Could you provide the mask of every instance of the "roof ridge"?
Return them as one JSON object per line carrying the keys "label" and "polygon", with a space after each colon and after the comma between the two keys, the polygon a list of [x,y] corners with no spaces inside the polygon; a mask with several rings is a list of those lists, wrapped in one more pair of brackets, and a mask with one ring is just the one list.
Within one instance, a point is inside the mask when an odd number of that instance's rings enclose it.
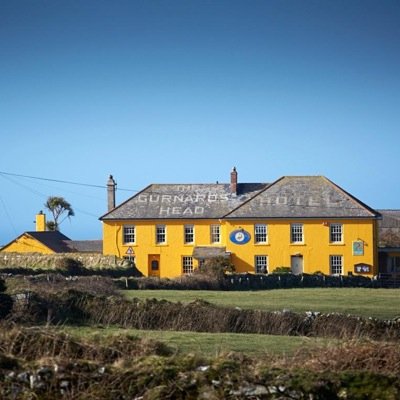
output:
{"label": "roof ridge", "polygon": [[270,184],[267,183],[265,188],[261,190],[253,196],[226,214],[221,217],[221,218],[225,218],[236,211],[255,198],[263,193],[272,186],[284,178],[284,176],[279,178],[278,179]]}

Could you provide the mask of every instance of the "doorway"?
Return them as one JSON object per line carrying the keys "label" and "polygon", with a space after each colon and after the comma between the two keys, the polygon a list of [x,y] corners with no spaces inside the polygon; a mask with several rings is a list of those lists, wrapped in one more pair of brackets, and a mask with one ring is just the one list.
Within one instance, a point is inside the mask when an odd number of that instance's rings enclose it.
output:
{"label": "doorway", "polygon": [[301,255],[294,255],[296,256],[291,256],[291,270],[292,274],[297,275],[302,274],[303,272],[303,256]]}
{"label": "doorway", "polygon": [[149,255],[148,258],[148,276],[151,277],[160,277],[160,255]]}

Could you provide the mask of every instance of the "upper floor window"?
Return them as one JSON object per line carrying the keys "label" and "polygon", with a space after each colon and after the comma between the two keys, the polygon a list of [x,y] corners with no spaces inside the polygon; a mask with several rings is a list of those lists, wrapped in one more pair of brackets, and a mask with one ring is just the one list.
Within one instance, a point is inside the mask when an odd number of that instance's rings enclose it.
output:
{"label": "upper floor window", "polygon": [[135,243],[136,238],[135,231],[135,226],[131,225],[125,225],[123,228],[123,240],[124,244]]}
{"label": "upper floor window", "polygon": [[157,225],[156,228],[156,243],[159,244],[165,244],[166,242],[166,226],[164,225]]}
{"label": "upper floor window", "polygon": [[194,243],[194,226],[192,225],[185,225],[184,228],[184,243],[189,244]]}
{"label": "upper floor window", "polygon": [[267,273],[268,271],[268,257],[265,255],[256,255],[255,258],[255,272],[258,273]]}
{"label": "upper floor window", "polygon": [[182,268],[183,274],[189,274],[193,272],[193,258],[190,256],[183,256],[182,261]]}
{"label": "upper floor window", "polygon": [[332,275],[342,275],[343,271],[343,256],[341,255],[331,255],[330,258],[330,271]]}
{"label": "upper floor window", "polygon": [[255,227],[255,233],[254,235],[255,239],[255,243],[267,243],[267,225],[265,224],[256,224]]}
{"label": "upper floor window", "polygon": [[339,243],[343,241],[343,225],[339,223],[332,223],[334,224],[330,224],[330,242],[335,243]]}
{"label": "upper floor window", "polygon": [[211,225],[211,243],[220,243],[221,239],[220,225]]}
{"label": "upper floor window", "polygon": [[291,224],[291,242],[294,243],[301,243],[304,241],[303,228],[303,224],[295,223],[296,224]]}

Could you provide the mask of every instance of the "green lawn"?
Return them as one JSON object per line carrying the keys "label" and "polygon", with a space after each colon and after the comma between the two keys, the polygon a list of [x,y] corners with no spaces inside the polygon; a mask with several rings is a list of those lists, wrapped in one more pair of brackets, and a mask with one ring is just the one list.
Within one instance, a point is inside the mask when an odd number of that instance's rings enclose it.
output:
{"label": "green lawn", "polygon": [[114,328],[110,327],[103,329],[87,327],[77,327],[65,326],[60,329],[73,335],[87,337],[93,336],[126,335],[133,335],[137,337],[151,339],[165,343],[179,354],[194,353],[209,356],[215,356],[219,354],[233,351],[240,352],[250,355],[259,355],[267,353],[278,355],[290,355],[302,348],[326,347],[334,343],[339,343],[338,340],[319,338],[313,338],[286,336],[280,336],[249,334],[223,333],[178,332],[174,331],[148,331],[142,330]]}
{"label": "green lawn", "polygon": [[174,302],[190,302],[196,299],[202,299],[221,306],[238,307],[245,309],[257,309],[271,311],[286,309],[297,312],[310,311],[333,312],[385,319],[390,319],[400,315],[400,289],[376,289],[354,288],[314,288],[310,289],[288,289],[257,291],[233,291],[229,292],[221,291],[187,291],[165,290],[137,290],[121,291],[126,297],[131,298],[147,299],[151,298],[164,299]]}

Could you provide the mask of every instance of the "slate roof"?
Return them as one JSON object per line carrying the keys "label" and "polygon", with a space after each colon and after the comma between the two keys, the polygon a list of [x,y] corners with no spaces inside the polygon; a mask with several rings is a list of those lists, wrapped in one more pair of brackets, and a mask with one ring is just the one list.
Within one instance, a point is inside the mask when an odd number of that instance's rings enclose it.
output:
{"label": "slate roof", "polygon": [[382,220],[378,221],[379,239],[379,246],[381,247],[400,248],[400,210],[378,210],[382,216]]}
{"label": "slate roof", "polygon": [[152,184],[100,218],[102,220],[157,219],[176,219],[269,218],[379,218],[379,213],[369,207],[323,176],[285,176],[271,184],[263,183],[239,183],[237,196],[230,193],[230,184]]}
{"label": "slate roof", "polygon": [[380,214],[357,199],[323,176],[285,176],[270,185],[256,196],[227,215],[226,218],[345,218],[378,218]]}
{"label": "slate roof", "polygon": [[58,231],[30,231],[26,233],[55,252],[59,253],[70,252],[70,250],[65,242],[71,240],[66,236]]}
{"label": "slate roof", "polygon": [[230,184],[152,184],[111,211],[100,218],[101,220],[142,219],[180,219],[184,218],[191,219],[211,219],[220,218],[248,200],[267,187],[267,183],[243,183],[238,185],[238,190],[237,195],[230,194]]}
{"label": "slate roof", "polygon": [[70,250],[71,252],[90,253],[102,253],[103,247],[103,241],[101,240],[68,240],[70,241],[65,241],[65,243]]}

